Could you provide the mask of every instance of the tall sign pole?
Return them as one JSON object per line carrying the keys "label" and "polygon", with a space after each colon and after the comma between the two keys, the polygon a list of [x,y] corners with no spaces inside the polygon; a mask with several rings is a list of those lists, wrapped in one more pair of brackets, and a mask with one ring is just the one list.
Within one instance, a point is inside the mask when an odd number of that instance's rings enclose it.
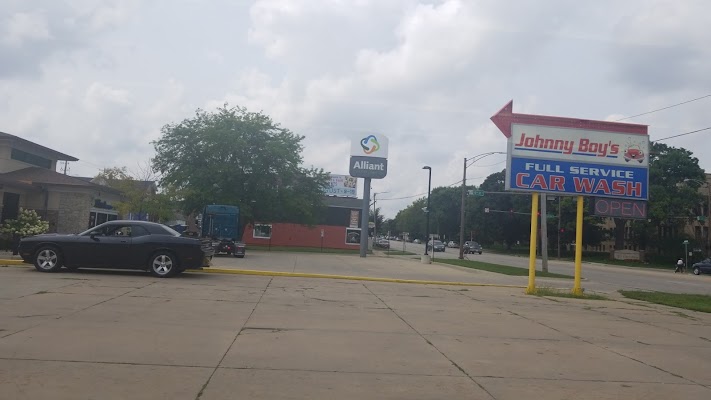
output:
{"label": "tall sign pole", "polygon": [[360,257],[366,257],[367,253],[370,194],[371,179],[383,179],[387,174],[387,160],[389,141],[385,135],[377,134],[371,134],[369,135],[354,137],[351,146],[351,152],[349,170],[350,176],[364,178],[363,203],[361,212]]}
{"label": "tall sign pole", "polygon": [[[508,140],[506,176],[506,190],[532,193],[533,204],[537,203],[537,194],[544,193],[577,195],[575,280],[572,292],[577,295],[583,294],[580,284],[583,239],[583,210],[584,196],[591,196],[644,201],[648,199],[649,174],[648,169],[649,144],[648,127],[644,125],[514,113],[512,100],[490,118]],[[535,266],[535,233],[532,229],[531,237],[530,266]],[[537,210],[532,210],[532,228],[536,223]],[[526,292],[535,291],[531,278]]]}

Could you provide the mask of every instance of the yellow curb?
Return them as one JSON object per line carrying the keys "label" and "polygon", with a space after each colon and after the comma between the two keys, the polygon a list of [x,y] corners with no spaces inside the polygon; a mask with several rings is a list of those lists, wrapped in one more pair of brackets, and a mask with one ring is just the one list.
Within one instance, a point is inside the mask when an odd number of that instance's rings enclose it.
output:
{"label": "yellow curb", "polygon": [[27,263],[26,264],[23,260],[5,259],[4,260],[0,260],[0,265],[21,265],[25,264],[28,265],[32,265]]}
{"label": "yellow curb", "polygon": [[415,280],[371,277],[338,275],[305,273],[282,272],[276,271],[243,270],[241,269],[228,269],[210,268],[193,272],[247,275],[268,276],[291,277],[350,280],[365,281],[395,283],[404,283],[430,285],[470,286],[487,287],[516,288],[526,288],[526,286],[497,284],[474,283],[462,282],[440,281]]}

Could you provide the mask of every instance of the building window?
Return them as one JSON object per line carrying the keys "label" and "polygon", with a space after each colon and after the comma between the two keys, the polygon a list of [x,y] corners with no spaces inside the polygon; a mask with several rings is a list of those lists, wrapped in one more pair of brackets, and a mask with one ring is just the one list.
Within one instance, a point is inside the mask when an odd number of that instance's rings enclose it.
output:
{"label": "building window", "polygon": [[358,228],[347,228],[346,230],[346,234],[345,243],[349,245],[359,245],[360,243],[361,230]]}
{"label": "building window", "polygon": [[88,229],[93,227],[109,221],[117,220],[119,216],[115,213],[106,212],[98,211],[90,211],[89,224]]}
{"label": "building window", "polygon": [[23,162],[44,168],[51,169],[52,161],[43,157],[39,156],[17,149],[13,148],[11,151],[11,159]]}
{"label": "building window", "polygon": [[270,224],[255,224],[254,227],[253,234],[253,238],[255,238],[270,239],[272,234],[272,225]]}

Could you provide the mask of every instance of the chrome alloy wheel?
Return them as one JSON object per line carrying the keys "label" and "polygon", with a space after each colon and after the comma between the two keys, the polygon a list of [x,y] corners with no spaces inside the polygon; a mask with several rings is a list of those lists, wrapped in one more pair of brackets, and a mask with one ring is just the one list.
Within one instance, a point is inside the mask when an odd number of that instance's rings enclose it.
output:
{"label": "chrome alloy wheel", "polygon": [[51,270],[56,268],[59,260],[57,253],[52,249],[42,249],[37,255],[36,258],[36,265],[40,268],[44,270]]}
{"label": "chrome alloy wheel", "polygon": [[164,254],[160,254],[153,258],[152,267],[153,272],[157,275],[161,276],[165,276],[171,273],[173,266],[173,260],[170,255]]}

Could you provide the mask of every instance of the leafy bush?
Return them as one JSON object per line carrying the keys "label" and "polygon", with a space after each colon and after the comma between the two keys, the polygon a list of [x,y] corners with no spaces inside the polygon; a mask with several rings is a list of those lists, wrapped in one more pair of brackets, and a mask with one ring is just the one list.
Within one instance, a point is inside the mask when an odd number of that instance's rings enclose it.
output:
{"label": "leafy bush", "polygon": [[14,237],[18,236],[23,237],[46,233],[49,229],[49,222],[41,220],[40,216],[34,210],[24,209],[21,208],[17,219],[6,220],[4,224],[0,226],[0,233],[5,234],[3,235]]}

